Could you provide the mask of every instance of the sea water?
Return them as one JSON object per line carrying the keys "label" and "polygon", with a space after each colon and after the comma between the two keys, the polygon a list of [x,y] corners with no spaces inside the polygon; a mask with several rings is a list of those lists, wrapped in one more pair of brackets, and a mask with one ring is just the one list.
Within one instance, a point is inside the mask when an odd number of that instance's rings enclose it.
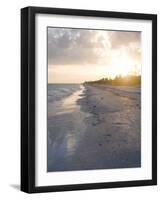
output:
{"label": "sea water", "polygon": [[66,97],[71,95],[78,90],[80,90],[80,86],[82,85],[78,84],[48,84],[48,103],[53,103],[53,102],[61,100]]}

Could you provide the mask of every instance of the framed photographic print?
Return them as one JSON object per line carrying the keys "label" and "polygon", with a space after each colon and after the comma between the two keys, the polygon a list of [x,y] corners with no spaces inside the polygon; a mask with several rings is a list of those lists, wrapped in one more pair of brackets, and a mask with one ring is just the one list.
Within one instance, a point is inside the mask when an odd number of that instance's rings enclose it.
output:
{"label": "framed photographic print", "polygon": [[153,14],[142,14],[102,11],[33,7],[29,7],[21,9],[21,190],[28,193],[75,190],[122,187],[156,185],[157,181],[157,16]]}

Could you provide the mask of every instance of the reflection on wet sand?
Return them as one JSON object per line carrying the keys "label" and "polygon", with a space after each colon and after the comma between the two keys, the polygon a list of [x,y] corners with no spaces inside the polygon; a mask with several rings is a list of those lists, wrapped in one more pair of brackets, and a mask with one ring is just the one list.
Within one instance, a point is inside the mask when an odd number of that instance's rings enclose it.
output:
{"label": "reflection on wet sand", "polygon": [[67,169],[72,167],[73,168],[78,165],[79,167],[79,159],[76,154],[77,151],[79,147],[80,139],[85,132],[86,126],[84,120],[84,119],[90,115],[90,114],[84,112],[80,109],[80,105],[76,102],[80,99],[83,98],[83,94],[85,89],[81,84],[80,90],[74,93],[60,102],[59,103],[59,109],[56,110],[52,116],[48,117],[48,171],[57,171],[61,170],[65,168]]}

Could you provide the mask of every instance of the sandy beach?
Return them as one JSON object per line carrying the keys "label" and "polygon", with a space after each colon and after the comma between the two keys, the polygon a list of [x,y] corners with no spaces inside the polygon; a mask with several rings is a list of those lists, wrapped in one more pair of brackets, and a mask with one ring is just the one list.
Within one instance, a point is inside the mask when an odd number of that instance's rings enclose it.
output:
{"label": "sandy beach", "polygon": [[140,124],[141,116],[140,87],[113,86],[97,84],[85,84],[80,86],[80,89],[76,91],[72,94],[48,106],[48,155],[47,168],[48,172],[57,171],[80,170],[105,169],[124,168],[133,168],[141,166],[141,129]]}

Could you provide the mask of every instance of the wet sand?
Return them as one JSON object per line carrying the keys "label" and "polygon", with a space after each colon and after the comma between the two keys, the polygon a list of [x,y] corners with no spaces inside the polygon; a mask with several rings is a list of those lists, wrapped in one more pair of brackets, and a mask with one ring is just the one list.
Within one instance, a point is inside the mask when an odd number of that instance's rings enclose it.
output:
{"label": "wet sand", "polygon": [[53,105],[52,109],[48,110],[48,159],[47,166],[48,172],[57,171],[80,170],[103,169],[141,167],[141,137],[140,117],[141,113],[140,108],[140,88],[124,87],[115,87],[104,85],[91,85],[87,84],[82,86],[80,90]]}

